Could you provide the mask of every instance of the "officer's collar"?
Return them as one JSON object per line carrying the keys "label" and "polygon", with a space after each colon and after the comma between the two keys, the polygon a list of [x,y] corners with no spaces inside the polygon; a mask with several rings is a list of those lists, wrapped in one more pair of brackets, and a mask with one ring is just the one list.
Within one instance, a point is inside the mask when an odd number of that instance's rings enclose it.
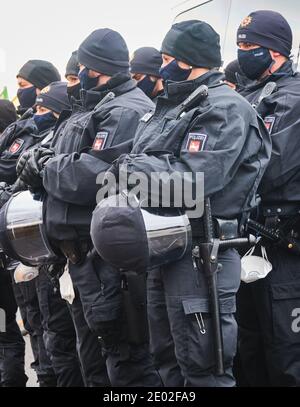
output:
{"label": "officer's collar", "polygon": [[202,85],[206,85],[209,87],[216,84],[220,83],[223,77],[222,73],[216,70],[212,70],[199,77],[194,80],[179,82],[166,81],[164,84],[165,94],[167,98],[171,99],[176,98],[180,98],[191,93]]}
{"label": "officer's collar", "polygon": [[270,75],[263,80],[258,82],[259,81],[252,83],[244,89],[253,91],[260,88],[264,87],[267,83],[271,82],[275,82],[282,78],[290,77],[296,75],[296,71],[294,69],[292,60],[288,60],[275,72]]}
{"label": "officer's collar", "polygon": [[136,82],[131,78],[130,74],[119,73],[111,78],[106,84],[98,87],[91,90],[85,91],[83,90],[81,94],[82,101],[87,110],[91,110],[110,92],[114,93],[116,97],[128,92],[135,88],[136,88]]}

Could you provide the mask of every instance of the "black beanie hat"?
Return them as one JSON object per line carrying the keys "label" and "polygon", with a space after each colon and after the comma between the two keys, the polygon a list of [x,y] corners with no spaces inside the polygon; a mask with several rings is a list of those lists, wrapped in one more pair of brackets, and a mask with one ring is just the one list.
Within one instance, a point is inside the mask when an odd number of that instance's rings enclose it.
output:
{"label": "black beanie hat", "polygon": [[118,32],[106,28],[104,29],[99,29],[91,33],[83,42],[80,46],[78,52],[78,57],[79,63],[83,65],[87,68],[106,75],[112,76],[118,73],[129,73],[129,52],[124,39]]}
{"label": "black beanie hat", "polygon": [[0,99],[0,132],[3,132],[9,125],[17,120],[17,116],[15,107],[13,103],[7,100],[4,100]]}
{"label": "black beanie hat", "polygon": [[40,94],[36,97],[36,104],[51,110],[59,114],[64,110],[70,109],[70,104],[67,92],[67,83],[63,82],[54,82],[42,90]]}
{"label": "black beanie hat", "polygon": [[78,52],[79,51],[74,51],[71,56],[67,64],[66,69],[65,77],[68,77],[66,76],[71,75],[78,76],[79,72]]}
{"label": "black beanie hat", "polygon": [[37,88],[41,90],[51,83],[53,82],[60,81],[61,77],[58,71],[53,64],[47,61],[41,60],[29,60],[20,70],[17,76],[22,78],[33,84]]}
{"label": "black beanie hat", "polygon": [[244,74],[241,69],[239,64],[238,60],[234,60],[227,65],[224,71],[225,75],[225,79],[229,82],[234,83],[232,84],[237,84],[238,81],[237,78],[236,74],[243,75],[244,77]]}
{"label": "black beanie hat", "polygon": [[293,40],[293,34],[290,26],[286,19],[280,14],[274,11],[268,10],[260,10],[252,13],[241,22],[237,32],[237,43],[243,42],[257,45],[277,52],[289,58],[291,52]]}
{"label": "black beanie hat", "polygon": [[222,65],[220,46],[220,37],[210,25],[205,22],[196,20],[191,20],[175,24],[172,27],[165,37],[161,48],[161,52],[171,56],[194,67],[211,68],[216,68]]}
{"label": "black beanie hat", "polygon": [[159,72],[162,65],[162,57],[160,52],[156,48],[150,47],[142,47],[135,51],[132,59],[130,62],[130,70],[132,74],[138,73],[136,74],[152,75],[157,77],[161,76]]}

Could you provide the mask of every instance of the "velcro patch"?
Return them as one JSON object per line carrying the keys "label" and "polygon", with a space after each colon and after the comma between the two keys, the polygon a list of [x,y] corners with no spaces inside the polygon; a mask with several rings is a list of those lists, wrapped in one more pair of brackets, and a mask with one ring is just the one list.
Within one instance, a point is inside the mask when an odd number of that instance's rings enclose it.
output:
{"label": "velcro patch", "polygon": [[107,132],[98,132],[96,135],[93,145],[92,149],[98,151],[100,151],[104,149],[107,139],[109,133]]}
{"label": "velcro patch", "polygon": [[271,134],[275,123],[276,118],[273,116],[268,116],[264,118],[264,122],[266,127],[270,134]]}
{"label": "velcro patch", "polygon": [[12,154],[16,154],[21,148],[24,143],[24,140],[20,139],[16,139],[12,145],[10,146],[9,151]]}
{"label": "velcro patch", "polygon": [[205,134],[194,133],[190,133],[188,137],[187,148],[188,151],[192,153],[202,151],[204,150],[205,144],[207,139],[207,135]]}

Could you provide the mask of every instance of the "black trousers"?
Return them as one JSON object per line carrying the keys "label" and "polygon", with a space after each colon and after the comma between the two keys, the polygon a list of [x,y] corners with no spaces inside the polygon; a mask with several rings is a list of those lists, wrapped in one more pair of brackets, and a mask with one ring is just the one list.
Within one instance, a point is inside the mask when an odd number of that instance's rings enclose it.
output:
{"label": "black trousers", "polygon": [[9,273],[7,270],[0,270],[0,310],[5,312],[4,331],[2,331],[2,326],[1,324],[0,341],[0,387],[25,387],[28,378],[25,373],[24,363],[25,353],[25,343],[22,337],[20,330],[16,321],[16,317],[17,305],[15,300]]}
{"label": "black trousers", "polygon": [[219,254],[219,262],[224,266],[218,274],[218,286],[222,329],[224,348],[224,357],[225,373],[222,377],[215,374],[214,336],[210,311],[210,304],[206,279],[203,271],[194,267],[191,252],[182,259],[157,269],[148,270],[148,309],[150,326],[151,344],[156,365],[161,373],[163,379],[167,385],[206,387],[235,387],[235,381],[232,368],[237,346],[237,326],[234,316],[236,309],[235,297],[240,284],[240,258],[235,250],[228,250]]}
{"label": "black trousers", "polygon": [[269,261],[273,264],[273,269],[265,279],[249,284],[242,284],[238,294],[238,307],[237,318],[239,326],[238,357],[238,384],[246,386],[300,386],[300,257],[279,248],[271,248],[267,250]]}
{"label": "black trousers", "polygon": [[58,283],[54,285],[42,267],[36,281],[37,293],[41,312],[42,324],[44,332],[43,336],[47,351],[51,361],[57,380],[57,387],[80,387],[84,386],[81,372],[81,368],[77,350],[76,334],[73,322],[66,302],[61,298]]}
{"label": "black trousers", "polygon": [[[93,257],[88,257],[82,265],[70,265],[70,272],[72,280],[79,293],[83,308],[85,318],[90,328],[97,336],[101,336],[105,329],[110,336],[109,330],[106,326],[110,326],[112,330],[111,336],[115,336],[116,327],[119,327],[123,322],[121,317],[122,311],[122,306],[121,277],[119,272],[108,265],[97,255]],[[161,386],[161,380],[154,366],[148,343],[144,343],[139,345],[131,344],[124,340],[119,336],[117,343],[115,337],[113,346],[105,344],[103,351],[110,381],[112,386],[129,387],[146,387],[150,386],[157,387]],[[103,363],[103,359],[99,359],[99,363]]]}
{"label": "black trousers", "polygon": [[44,340],[44,334],[43,321],[40,308],[38,295],[36,285],[36,279],[25,283],[15,284],[13,277],[14,269],[11,270],[12,279],[12,283],[17,304],[20,309],[25,328],[30,334],[33,353],[35,359],[31,366],[36,372],[39,384],[42,387],[56,387],[56,378],[48,352],[47,352]]}
{"label": "black trousers", "polygon": [[105,360],[102,354],[101,346],[95,333],[91,331],[85,319],[79,293],[75,287],[75,298],[73,304],[69,307],[76,331],[77,339],[77,347],[83,375],[84,383],[86,387],[106,387],[111,385],[108,377]]}

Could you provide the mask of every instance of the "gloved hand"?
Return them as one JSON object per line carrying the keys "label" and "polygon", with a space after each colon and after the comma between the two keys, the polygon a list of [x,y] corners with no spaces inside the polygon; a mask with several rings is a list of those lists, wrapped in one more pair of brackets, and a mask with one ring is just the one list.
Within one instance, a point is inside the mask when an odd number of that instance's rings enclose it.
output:
{"label": "gloved hand", "polygon": [[54,157],[55,153],[51,150],[46,148],[38,147],[40,148],[34,148],[23,153],[20,157],[17,163],[16,168],[17,174],[22,181],[33,189],[40,189],[42,186],[42,175],[41,173],[48,160]]}
{"label": "gloved hand", "polygon": [[8,200],[9,200],[12,195],[12,192],[10,186],[4,182],[1,182],[0,185],[0,210],[4,205]]}

